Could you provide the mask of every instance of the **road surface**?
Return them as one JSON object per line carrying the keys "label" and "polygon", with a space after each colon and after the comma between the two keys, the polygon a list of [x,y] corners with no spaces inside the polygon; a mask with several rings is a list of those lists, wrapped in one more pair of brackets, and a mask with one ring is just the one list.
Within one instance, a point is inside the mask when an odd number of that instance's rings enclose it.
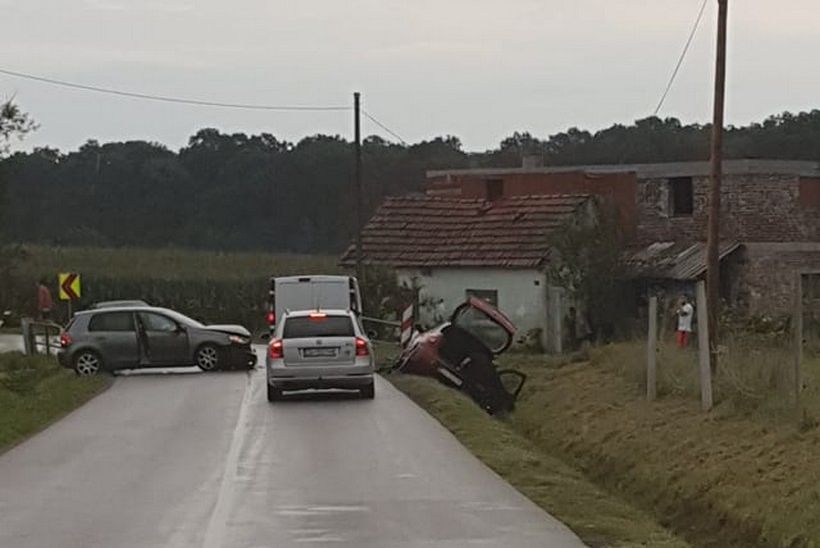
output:
{"label": "road surface", "polygon": [[195,547],[200,548],[315,547],[376,548],[455,547],[558,548],[583,546],[567,528],[540,510],[468,453],[446,430],[381,378],[373,402],[341,396],[300,397],[272,405],[266,401],[264,371],[206,374],[186,369],[174,374],[138,374],[118,377],[112,388],[40,434],[0,456],[0,546],[12,548],[94,548]]}

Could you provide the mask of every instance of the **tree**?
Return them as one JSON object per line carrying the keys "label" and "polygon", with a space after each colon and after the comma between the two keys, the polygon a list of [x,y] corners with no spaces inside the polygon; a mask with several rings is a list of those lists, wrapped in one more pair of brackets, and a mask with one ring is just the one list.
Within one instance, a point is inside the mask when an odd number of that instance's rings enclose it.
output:
{"label": "tree", "polygon": [[548,276],[553,285],[564,288],[577,305],[578,313],[586,314],[589,325],[596,336],[607,335],[613,331],[616,319],[622,316],[623,282],[626,278],[624,269],[622,237],[615,207],[608,203],[599,200],[593,216],[587,219],[574,219],[561,228],[554,231],[550,238],[551,252]]}
{"label": "tree", "polygon": [[[11,138],[20,138],[35,129],[35,125],[31,119],[15,105],[10,100],[0,106],[0,160],[9,152]],[[15,267],[24,257],[22,250],[18,247],[11,247],[4,245],[3,228],[0,224],[0,312],[5,310],[11,298],[4,289],[12,286],[11,279],[14,275]],[[4,178],[2,169],[0,169],[0,218],[4,217],[6,207]]]}

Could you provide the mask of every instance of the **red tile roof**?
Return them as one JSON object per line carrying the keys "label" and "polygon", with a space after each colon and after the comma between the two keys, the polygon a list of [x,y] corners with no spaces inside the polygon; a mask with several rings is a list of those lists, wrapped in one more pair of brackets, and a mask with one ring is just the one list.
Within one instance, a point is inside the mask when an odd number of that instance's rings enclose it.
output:
{"label": "red tile roof", "polygon": [[[457,267],[480,266],[509,267],[537,267],[545,261],[549,253],[549,234],[576,214],[591,198],[586,195],[540,195],[506,197],[493,202],[477,199],[458,199],[427,196],[388,197],[363,229],[364,263],[387,265],[397,267]],[[355,265],[355,243],[347,249],[340,262],[343,266]]]}

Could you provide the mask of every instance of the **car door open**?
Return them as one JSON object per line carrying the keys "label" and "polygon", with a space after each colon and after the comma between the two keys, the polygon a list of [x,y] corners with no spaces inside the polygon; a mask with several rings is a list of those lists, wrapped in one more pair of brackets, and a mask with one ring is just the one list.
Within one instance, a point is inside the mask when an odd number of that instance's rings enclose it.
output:
{"label": "car door open", "polygon": [[155,312],[139,312],[138,316],[142,341],[145,347],[144,353],[149,366],[154,367],[181,365],[192,362],[192,353],[189,347],[189,340],[188,335],[184,328],[171,318]]}

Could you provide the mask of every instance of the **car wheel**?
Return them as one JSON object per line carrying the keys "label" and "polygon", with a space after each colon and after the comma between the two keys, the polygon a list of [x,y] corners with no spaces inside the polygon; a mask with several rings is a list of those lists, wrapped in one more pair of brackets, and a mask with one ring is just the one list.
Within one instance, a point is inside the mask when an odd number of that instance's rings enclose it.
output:
{"label": "car wheel", "polygon": [[375,387],[374,383],[370,383],[370,384],[360,389],[360,394],[362,398],[367,399],[374,399],[375,395]]}
{"label": "car wheel", "polygon": [[267,398],[269,402],[274,402],[280,400],[282,396],[282,391],[267,383]]}
{"label": "car wheel", "polygon": [[204,371],[208,372],[216,370],[220,364],[220,359],[219,350],[215,345],[207,344],[198,348],[195,355],[195,361],[197,366]]}
{"label": "car wheel", "polygon": [[74,369],[77,374],[81,376],[92,376],[98,374],[102,369],[102,361],[98,354],[92,351],[80,351],[74,358]]}

